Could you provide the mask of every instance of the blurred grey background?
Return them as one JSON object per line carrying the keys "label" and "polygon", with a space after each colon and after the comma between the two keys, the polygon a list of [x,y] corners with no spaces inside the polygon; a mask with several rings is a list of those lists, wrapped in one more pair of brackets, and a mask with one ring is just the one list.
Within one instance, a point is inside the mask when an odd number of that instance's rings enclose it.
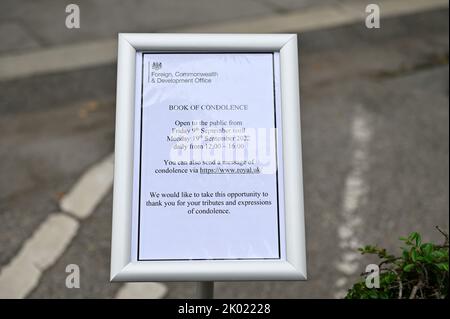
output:
{"label": "blurred grey background", "polygon": [[[435,229],[436,224],[448,231],[449,186],[448,39],[448,2],[440,0],[388,0],[373,2],[350,0],[187,0],[111,1],[1,0],[0,5],[0,298],[189,298],[193,296],[194,283],[173,283],[130,285],[109,282],[109,270],[112,198],[112,162],[110,156],[114,150],[115,99],[116,83],[115,45],[118,32],[287,32],[299,34],[301,112],[308,264],[309,279],[305,282],[217,282],[215,293],[218,298],[340,298],[372,260],[360,257],[355,248],[365,244],[379,244],[395,252],[399,251],[399,237],[414,231],[422,232],[425,240],[441,241],[442,237]],[[365,7],[370,3],[377,3],[381,10],[381,24],[379,29],[367,29]],[[76,3],[80,9],[80,29],[68,29],[65,24],[68,3]],[[80,288],[66,288],[67,268],[71,263],[80,267]]]}

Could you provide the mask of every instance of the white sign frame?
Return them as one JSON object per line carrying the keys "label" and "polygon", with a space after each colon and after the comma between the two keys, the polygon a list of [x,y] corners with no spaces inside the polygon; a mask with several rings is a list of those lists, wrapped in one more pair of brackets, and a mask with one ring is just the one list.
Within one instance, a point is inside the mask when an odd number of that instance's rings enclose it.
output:
{"label": "white sign frame", "polygon": [[[114,179],[111,262],[110,281],[218,281],[241,280],[306,280],[306,256],[301,142],[297,42],[297,34],[143,34],[121,33],[118,37],[118,55]],[[143,261],[133,262],[131,257],[133,172],[134,152],[136,51],[158,52],[280,52],[280,72],[283,154],[284,179],[285,235],[286,260],[207,260],[171,261]]]}

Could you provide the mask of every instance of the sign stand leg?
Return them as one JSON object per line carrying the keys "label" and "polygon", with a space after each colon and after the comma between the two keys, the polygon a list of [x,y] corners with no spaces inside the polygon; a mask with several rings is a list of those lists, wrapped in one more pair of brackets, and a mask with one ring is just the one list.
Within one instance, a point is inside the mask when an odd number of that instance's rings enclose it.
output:
{"label": "sign stand leg", "polygon": [[194,296],[198,299],[213,299],[214,297],[214,282],[212,281],[206,281],[202,282],[198,282],[196,288],[196,296]]}

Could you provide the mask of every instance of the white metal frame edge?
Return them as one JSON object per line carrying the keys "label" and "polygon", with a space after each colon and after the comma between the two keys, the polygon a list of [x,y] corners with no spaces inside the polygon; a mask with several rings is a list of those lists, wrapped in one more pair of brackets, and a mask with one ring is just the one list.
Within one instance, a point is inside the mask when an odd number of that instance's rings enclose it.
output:
{"label": "white metal frame edge", "polygon": [[[306,280],[305,223],[304,219],[300,113],[297,44],[297,34],[133,34],[123,33],[118,36],[118,54],[114,181],[111,259],[110,281],[209,281],[248,280]],[[286,260],[258,260],[162,261],[146,261],[132,262],[131,257],[132,194],[133,174],[133,146],[134,128],[136,51],[189,51],[276,52],[280,52],[280,73],[283,153],[284,165]]]}

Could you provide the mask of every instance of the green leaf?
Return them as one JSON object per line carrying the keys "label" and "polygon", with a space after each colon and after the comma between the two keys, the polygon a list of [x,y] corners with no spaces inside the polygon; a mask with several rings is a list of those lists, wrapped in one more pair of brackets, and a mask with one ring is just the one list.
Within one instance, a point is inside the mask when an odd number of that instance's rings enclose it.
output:
{"label": "green leaf", "polygon": [[432,253],[433,249],[433,245],[430,243],[426,243],[421,245],[421,250],[423,251],[424,255],[430,255]]}
{"label": "green leaf", "polygon": [[413,242],[415,242],[416,246],[420,246],[421,240],[421,236],[420,234],[416,232],[412,232],[408,237],[408,241],[412,243]]}
{"label": "green leaf", "polygon": [[407,264],[409,265],[404,266],[403,270],[406,272],[410,272],[415,266],[415,264]]}
{"label": "green leaf", "polygon": [[392,298],[397,298],[399,286],[398,280],[401,280],[405,289],[412,283],[421,280],[426,270],[429,280],[428,285],[431,286],[423,291],[423,298],[448,298],[448,292],[449,252],[447,247],[432,243],[422,243],[422,238],[420,234],[416,232],[411,232],[407,238],[400,238],[403,247],[398,257],[389,254],[384,248],[373,245],[368,245],[360,249],[361,253],[378,255],[384,266],[380,273],[380,289],[368,289],[365,285],[365,280],[358,281],[348,292],[345,298],[351,299]]}
{"label": "green leaf", "polygon": [[433,261],[432,257],[430,256],[432,255],[426,255],[425,257],[424,255],[424,260],[428,263],[432,263]]}
{"label": "green leaf", "polygon": [[448,271],[449,271],[449,264],[447,263],[439,263],[435,265],[441,270]]}
{"label": "green leaf", "polygon": [[416,246],[420,246],[421,244],[421,235],[418,233],[416,233],[415,242],[416,242]]}
{"label": "green leaf", "polygon": [[404,249],[402,253],[402,256],[405,261],[409,258],[409,254],[408,250]]}
{"label": "green leaf", "polygon": [[417,260],[417,251],[413,248],[411,251],[411,258],[413,262],[416,262]]}
{"label": "green leaf", "polygon": [[378,299],[378,294],[376,290],[373,290],[369,292],[369,298],[372,299]]}
{"label": "green leaf", "polygon": [[439,259],[447,257],[448,260],[448,251],[446,252],[440,250],[436,250],[431,253],[431,256],[435,259]]}

